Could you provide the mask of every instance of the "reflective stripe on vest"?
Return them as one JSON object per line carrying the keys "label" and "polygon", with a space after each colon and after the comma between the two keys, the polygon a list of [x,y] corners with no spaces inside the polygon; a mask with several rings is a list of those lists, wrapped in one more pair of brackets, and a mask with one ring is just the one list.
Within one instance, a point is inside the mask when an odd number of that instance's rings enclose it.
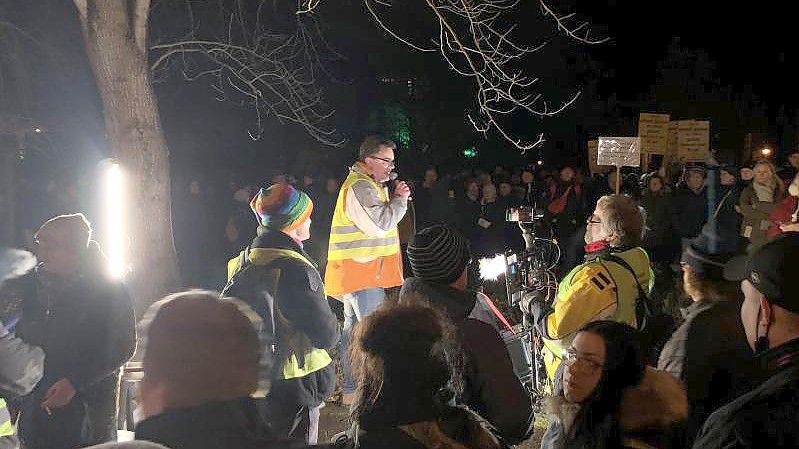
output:
{"label": "reflective stripe on vest", "polygon": [[381,201],[388,202],[388,197],[384,189],[370,177],[352,170],[344,182],[339,193],[333,216],[328,251],[328,260],[363,259],[367,258],[371,259],[395,255],[399,252],[400,245],[398,231],[396,227],[387,232],[381,237],[376,238],[368,235],[361,231],[347,215],[345,205],[347,193],[354,184],[359,181],[366,181],[377,191]]}
{"label": "reflective stripe on vest", "polygon": [[12,423],[10,414],[6,403],[4,399],[0,398],[0,437],[10,436],[14,435],[14,429]]}
{"label": "reflective stripe on vest", "polygon": [[[252,248],[247,255],[243,250],[240,255],[232,259],[228,263],[228,274],[230,279],[241,267],[245,257],[252,263],[256,265],[266,265],[276,260],[283,258],[288,258],[298,260],[316,269],[315,265],[301,254],[295,251],[285,249],[269,248]],[[304,365],[300,366],[299,362],[295,354],[291,354],[284,364],[281,374],[281,379],[289,379],[303,377],[322,369],[333,362],[327,351],[319,348],[314,348],[304,355]],[[274,291],[272,295],[274,298]]]}

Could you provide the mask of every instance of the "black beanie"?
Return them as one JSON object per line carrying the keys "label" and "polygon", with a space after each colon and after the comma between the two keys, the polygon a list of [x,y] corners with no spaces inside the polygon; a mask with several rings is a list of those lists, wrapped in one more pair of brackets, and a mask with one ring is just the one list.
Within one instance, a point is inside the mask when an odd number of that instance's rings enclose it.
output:
{"label": "black beanie", "polygon": [[471,257],[467,241],[461,234],[445,225],[435,225],[424,229],[416,234],[408,245],[407,252],[412,272],[416,277],[429,282],[448,284],[455,282],[461,276]]}

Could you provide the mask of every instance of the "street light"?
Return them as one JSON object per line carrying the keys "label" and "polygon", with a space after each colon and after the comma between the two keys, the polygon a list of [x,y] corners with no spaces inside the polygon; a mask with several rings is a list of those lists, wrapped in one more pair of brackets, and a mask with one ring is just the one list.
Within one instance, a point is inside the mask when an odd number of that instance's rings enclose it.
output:
{"label": "street light", "polygon": [[772,151],[770,148],[766,147],[764,147],[760,152],[763,157],[769,157],[772,155]]}

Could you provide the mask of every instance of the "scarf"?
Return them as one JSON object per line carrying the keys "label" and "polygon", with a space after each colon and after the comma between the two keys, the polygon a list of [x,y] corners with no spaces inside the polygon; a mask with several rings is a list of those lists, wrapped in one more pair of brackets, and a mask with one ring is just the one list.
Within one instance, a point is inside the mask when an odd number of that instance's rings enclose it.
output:
{"label": "scarf", "polygon": [[755,192],[759,201],[763,202],[772,203],[774,202],[774,192],[776,185],[776,180],[772,176],[765,185],[757,182],[752,183]]}

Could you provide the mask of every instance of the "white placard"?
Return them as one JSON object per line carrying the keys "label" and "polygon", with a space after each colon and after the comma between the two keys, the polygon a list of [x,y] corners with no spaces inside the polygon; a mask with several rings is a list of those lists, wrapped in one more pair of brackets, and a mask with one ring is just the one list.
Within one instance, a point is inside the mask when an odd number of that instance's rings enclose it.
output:
{"label": "white placard", "polygon": [[640,166],[641,157],[640,146],[640,137],[600,137],[599,140],[597,161],[599,165],[626,166]]}

